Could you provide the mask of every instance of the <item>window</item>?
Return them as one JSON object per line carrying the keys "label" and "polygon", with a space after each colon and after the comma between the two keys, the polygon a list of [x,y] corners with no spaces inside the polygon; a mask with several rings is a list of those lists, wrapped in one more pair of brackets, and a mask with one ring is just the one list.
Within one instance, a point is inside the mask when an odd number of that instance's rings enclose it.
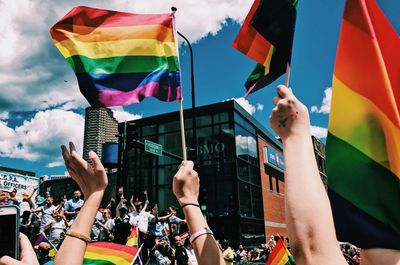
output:
{"label": "window", "polygon": [[236,125],[235,126],[235,133],[236,151],[237,157],[239,157],[246,161],[247,161],[253,164],[258,165],[258,159],[257,144],[256,137],[251,134],[240,126]]}
{"label": "window", "polygon": [[251,202],[251,192],[250,185],[244,182],[240,181],[238,181],[239,195],[239,202],[240,214],[243,216],[247,217],[251,217],[253,216]]}

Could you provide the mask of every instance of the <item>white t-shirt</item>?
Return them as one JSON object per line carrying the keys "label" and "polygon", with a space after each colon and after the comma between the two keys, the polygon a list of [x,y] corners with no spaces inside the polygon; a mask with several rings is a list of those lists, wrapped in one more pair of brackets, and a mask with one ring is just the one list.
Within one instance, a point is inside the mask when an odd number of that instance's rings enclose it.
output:
{"label": "white t-shirt", "polygon": [[144,232],[142,233],[147,233],[148,231],[148,225],[149,221],[150,221],[155,217],[148,212],[144,211],[140,213],[137,218],[137,224],[139,231]]}
{"label": "white t-shirt", "polygon": [[52,221],[51,228],[50,226],[49,240],[54,244],[58,244],[63,236],[65,235],[66,227],[64,220],[59,220],[61,221]]}

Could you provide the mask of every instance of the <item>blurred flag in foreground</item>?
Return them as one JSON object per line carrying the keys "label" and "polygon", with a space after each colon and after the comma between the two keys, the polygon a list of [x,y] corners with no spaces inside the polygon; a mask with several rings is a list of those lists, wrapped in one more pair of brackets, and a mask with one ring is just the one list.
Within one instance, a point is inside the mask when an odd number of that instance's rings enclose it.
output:
{"label": "blurred flag in foreground", "polygon": [[175,40],[173,14],[136,14],[106,10],[82,6],[74,8],[50,29],[50,33],[57,48],[71,66],[76,75],[82,93],[93,107],[107,106],[122,106],[140,102],[146,97],[155,97],[163,101],[172,101],[181,98],[180,72],[179,67],[177,47]]}
{"label": "blurred flag in foreground", "polygon": [[247,91],[246,96],[266,86],[271,83],[286,72],[287,65],[290,63],[293,39],[296,17],[298,0],[255,0],[232,46],[258,63],[246,82],[245,86]]}
{"label": "blurred flag in foreground", "polygon": [[347,0],[344,12],[334,68],[332,98],[326,150],[328,185],[338,240],[349,242],[363,248],[389,248],[400,249],[400,99],[400,38],[374,0]]}

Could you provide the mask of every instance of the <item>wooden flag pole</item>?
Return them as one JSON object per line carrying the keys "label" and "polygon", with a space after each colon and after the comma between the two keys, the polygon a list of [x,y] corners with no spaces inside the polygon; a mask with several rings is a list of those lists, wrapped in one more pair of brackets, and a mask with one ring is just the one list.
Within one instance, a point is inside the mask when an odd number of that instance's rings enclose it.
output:
{"label": "wooden flag pole", "polygon": [[181,97],[179,101],[180,103],[180,122],[181,134],[182,150],[182,154],[183,160],[187,160],[186,144],[185,135],[184,121],[183,108],[183,98]]}
{"label": "wooden flag pole", "polygon": [[285,86],[288,87],[289,87],[290,71],[290,66],[288,62],[287,65],[286,69],[285,82]]}

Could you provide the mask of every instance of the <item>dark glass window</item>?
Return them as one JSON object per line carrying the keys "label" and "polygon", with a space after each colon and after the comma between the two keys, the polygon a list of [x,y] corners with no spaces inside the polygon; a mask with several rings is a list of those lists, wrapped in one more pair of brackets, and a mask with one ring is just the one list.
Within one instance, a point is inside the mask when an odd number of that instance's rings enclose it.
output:
{"label": "dark glass window", "polygon": [[228,122],[229,118],[229,116],[227,112],[221,112],[223,113],[218,113],[214,114],[213,118],[214,120],[214,124],[217,123],[221,123]]}
{"label": "dark glass window", "polygon": [[252,205],[253,213],[255,218],[263,219],[263,207],[262,196],[262,192],[260,187],[251,186],[252,201]]}
{"label": "dark glass window", "polygon": [[239,198],[240,212],[241,216],[247,217],[251,217],[253,216],[252,212],[251,199],[251,192],[250,185],[244,182],[240,181],[238,181],[239,194]]}
{"label": "dark glass window", "polygon": [[268,174],[269,178],[269,187],[270,191],[273,191],[273,178],[271,174],[270,173]]}
{"label": "dark glass window", "polygon": [[142,127],[142,135],[145,136],[153,135],[157,134],[157,126],[155,125],[148,125],[150,126],[146,126]]}
{"label": "dark glass window", "polygon": [[236,152],[237,156],[255,165],[258,165],[258,159],[257,144],[256,137],[240,126],[236,125],[235,126],[235,132]]}
{"label": "dark glass window", "polygon": [[237,161],[238,169],[238,178],[247,182],[249,182],[250,181],[249,166],[247,163],[240,160]]}
{"label": "dark glass window", "polygon": [[159,133],[164,133],[173,131],[177,131],[180,130],[180,123],[179,119],[176,121],[175,121],[159,125]]}
{"label": "dark glass window", "polygon": [[212,116],[210,115],[206,115],[202,116],[196,117],[196,126],[198,127],[210,125],[212,122]]}
{"label": "dark glass window", "polygon": [[279,180],[276,176],[275,178],[276,184],[276,192],[280,193],[278,192],[280,192],[279,189]]}

